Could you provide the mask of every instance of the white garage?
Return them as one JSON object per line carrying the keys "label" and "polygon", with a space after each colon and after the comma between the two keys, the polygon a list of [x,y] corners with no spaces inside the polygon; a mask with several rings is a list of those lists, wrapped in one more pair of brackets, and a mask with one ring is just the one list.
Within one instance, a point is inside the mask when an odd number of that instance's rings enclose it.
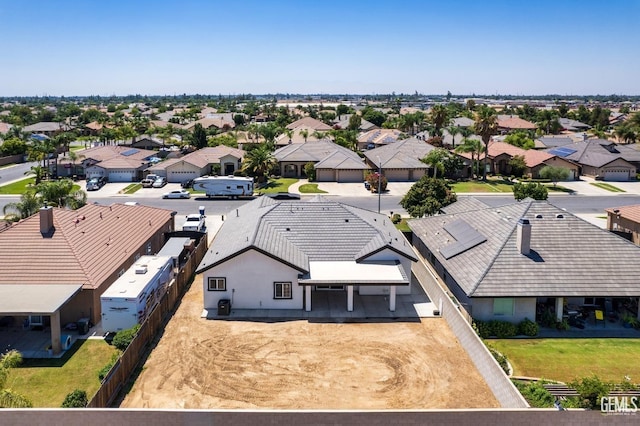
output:
{"label": "white garage", "polygon": [[171,183],[180,183],[188,180],[193,179],[200,177],[197,171],[190,170],[167,170],[167,181]]}
{"label": "white garage", "polygon": [[337,170],[336,173],[337,176],[336,179],[337,182],[350,183],[356,183],[364,181],[364,175],[363,170]]}
{"label": "white garage", "polygon": [[136,175],[136,170],[109,170],[108,175],[108,182],[133,182],[138,179],[135,179]]}
{"label": "white garage", "polygon": [[335,173],[336,171],[332,169],[316,169],[316,180],[319,182],[335,182],[336,180]]}
{"label": "white garage", "polygon": [[615,168],[613,169],[605,169],[603,172],[603,179],[606,181],[629,181],[630,171],[629,169]]}
{"label": "white garage", "polygon": [[390,182],[409,181],[409,169],[383,169],[383,173],[386,178]]}

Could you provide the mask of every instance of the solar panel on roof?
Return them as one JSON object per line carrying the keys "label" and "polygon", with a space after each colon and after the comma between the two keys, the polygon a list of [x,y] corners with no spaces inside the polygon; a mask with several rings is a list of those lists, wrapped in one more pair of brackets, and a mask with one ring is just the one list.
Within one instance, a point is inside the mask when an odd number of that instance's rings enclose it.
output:
{"label": "solar panel on roof", "polygon": [[466,221],[459,219],[445,225],[444,228],[456,241],[452,242],[439,250],[445,259],[449,259],[486,241],[487,238],[474,229]]}
{"label": "solar panel on roof", "polygon": [[129,157],[128,156],[138,153],[139,151],[138,149],[132,148],[134,149],[130,149],[121,153],[121,155]]}
{"label": "solar panel on roof", "polygon": [[547,151],[550,153],[564,158],[578,151],[576,150],[571,148],[565,147],[557,147]]}

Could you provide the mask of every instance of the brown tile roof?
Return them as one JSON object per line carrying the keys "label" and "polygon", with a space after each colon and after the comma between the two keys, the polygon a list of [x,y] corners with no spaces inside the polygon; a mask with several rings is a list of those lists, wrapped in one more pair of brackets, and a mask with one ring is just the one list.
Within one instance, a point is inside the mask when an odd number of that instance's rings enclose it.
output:
{"label": "brown tile roof", "polygon": [[632,221],[636,223],[640,223],[640,205],[630,205],[628,206],[614,207],[605,209],[606,212],[610,214],[617,215],[627,220]]}
{"label": "brown tile roof", "polygon": [[523,156],[527,167],[532,168],[554,157],[554,155],[546,152],[530,149],[532,150],[525,150],[516,146],[507,143],[493,141],[489,143],[489,148],[488,150],[490,158],[494,158],[499,155],[506,154],[512,157],[519,155]]}
{"label": "brown tile roof", "polygon": [[139,149],[135,148],[138,151],[125,157],[120,154],[132,150],[131,147],[112,145],[108,145],[106,146],[100,146],[87,149],[81,152],[85,159],[92,159],[98,162],[120,157],[131,159],[140,160],[150,157],[156,154],[156,151]]}
{"label": "brown tile roof", "polygon": [[115,272],[122,268],[122,264],[151,237],[160,231],[175,213],[169,210],[139,205],[135,207],[117,203],[109,206],[91,204],[74,211],[53,207],[53,220],[55,231],[51,237],[43,237],[40,231],[40,212],[16,224],[0,234],[0,284],[82,284],[84,288],[96,288]]}
{"label": "brown tile roof", "polygon": [[319,120],[315,119],[311,117],[304,117],[286,126],[287,129],[293,130],[300,127],[304,127],[318,131],[328,131],[332,129],[332,127]]}
{"label": "brown tile roof", "polygon": [[192,122],[184,126],[184,128],[190,130],[194,128],[197,123],[202,124],[203,128],[207,129],[213,126],[217,128],[221,129],[226,126],[230,128],[235,128],[235,122],[226,120],[222,118],[204,118],[199,120]]}
{"label": "brown tile roof", "polygon": [[522,119],[517,116],[509,115],[498,115],[497,119],[499,128],[512,129],[524,129],[533,130],[537,128],[535,124],[528,121]]}

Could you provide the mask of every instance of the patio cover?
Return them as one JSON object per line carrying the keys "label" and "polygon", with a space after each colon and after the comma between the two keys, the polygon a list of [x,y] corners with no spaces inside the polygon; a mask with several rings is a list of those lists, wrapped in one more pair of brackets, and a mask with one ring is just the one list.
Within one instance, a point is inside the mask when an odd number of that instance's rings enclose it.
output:
{"label": "patio cover", "polygon": [[53,284],[8,284],[4,285],[0,285],[0,313],[5,315],[52,314],[57,311],[82,288],[82,284],[59,285]]}
{"label": "patio cover", "polygon": [[309,261],[309,268],[310,272],[298,281],[300,285],[409,285],[409,280],[404,272],[402,265],[396,261],[358,262],[352,261]]}

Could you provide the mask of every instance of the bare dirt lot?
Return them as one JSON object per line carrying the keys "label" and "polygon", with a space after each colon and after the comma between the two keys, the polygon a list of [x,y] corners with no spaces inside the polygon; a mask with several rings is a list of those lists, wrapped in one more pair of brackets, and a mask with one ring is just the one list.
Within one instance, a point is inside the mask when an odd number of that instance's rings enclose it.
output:
{"label": "bare dirt lot", "polygon": [[201,281],[197,277],[158,344],[152,352],[135,384],[120,406],[130,408],[212,408],[335,409],[403,409],[499,407],[498,403],[443,318],[429,318],[419,322],[317,323],[304,320],[277,322],[231,321],[201,319],[202,295]]}

